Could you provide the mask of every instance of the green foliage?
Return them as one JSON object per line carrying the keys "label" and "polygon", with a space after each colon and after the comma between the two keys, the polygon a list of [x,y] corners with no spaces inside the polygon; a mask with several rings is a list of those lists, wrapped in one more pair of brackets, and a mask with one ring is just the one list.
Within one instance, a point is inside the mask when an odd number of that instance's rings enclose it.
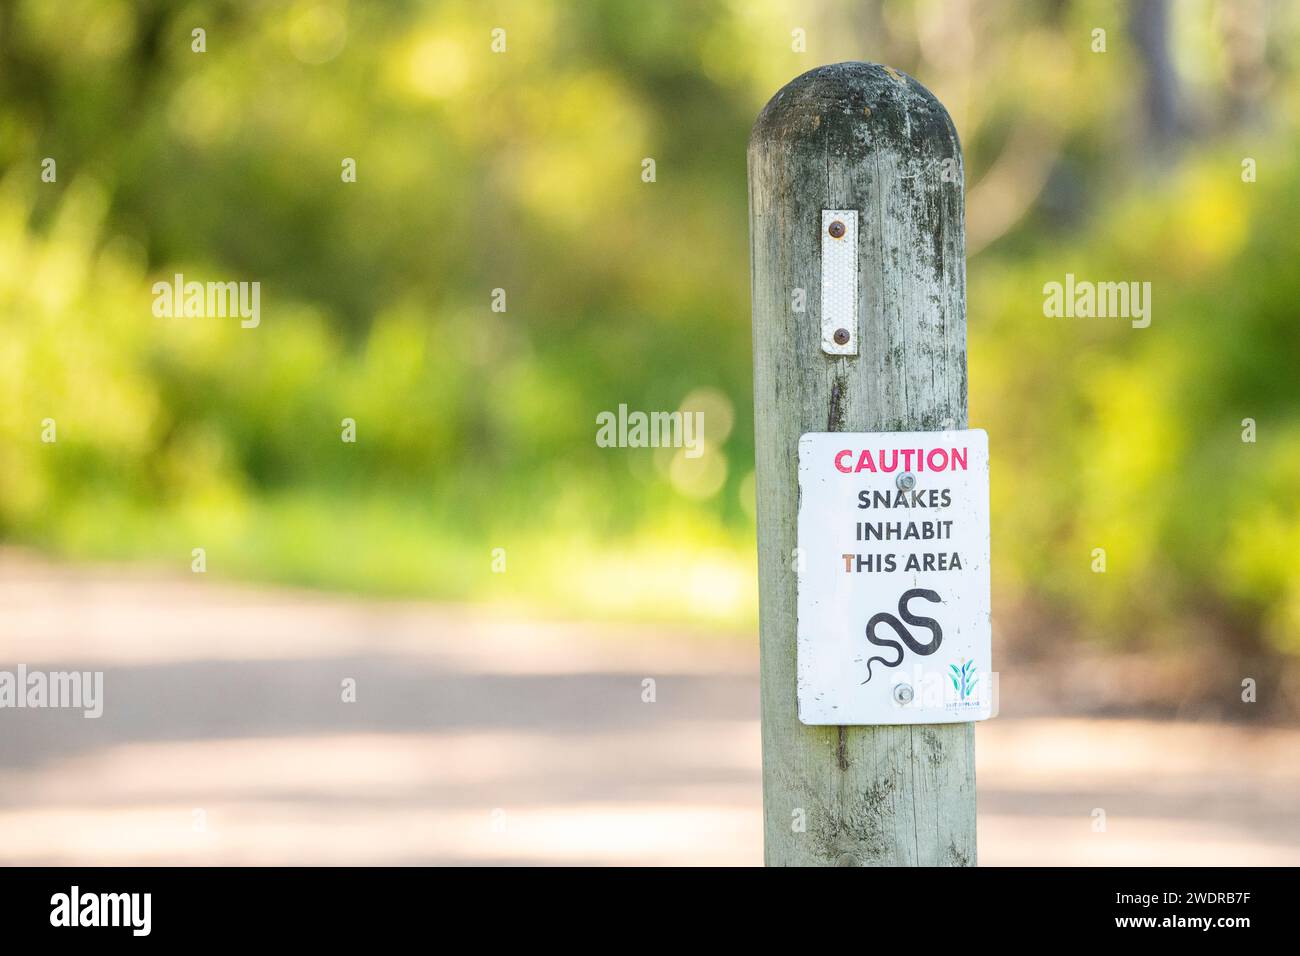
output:
{"label": "green foliage", "polygon": [[[752,117],[780,83],[819,63],[868,55],[911,71],[951,106],[966,146],[972,234],[991,244],[969,263],[971,423],[989,429],[994,460],[994,572],[998,603],[1119,644],[1184,641],[1207,629],[1248,646],[1300,654],[1300,505],[1300,400],[1294,382],[1300,244],[1284,211],[1300,206],[1291,64],[1275,56],[1268,133],[1221,123],[1178,155],[1153,159],[1139,146],[1141,68],[1114,4],[984,4],[965,24],[905,3],[830,6],[811,19],[799,3],[245,4],[27,1],[0,8],[0,535],[74,556],[145,558],[187,568],[191,547],[205,546],[212,573],[383,593],[540,604],[562,613],[630,614],[734,623],[754,616],[752,430],[744,147]],[[595,447],[595,415],[623,403],[638,409],[706,408],[710,454]],[[1099,281],[1151,281],[1153,325],[1044,317],[1042,286],[1069,273]],[[151,285],[178,272],[190,279],[261,282],[262,324],[153,316]],[[1229,67],[1205,55],[1217,42],[1194,15],[1175,32],[1177,58],[1198,65],[1193,93],[1227,117]],[[1270,49],[1296,39],[1294,17],[1278,14]],[[1110,25],[1109,53],[1090,53],[1089,30]],[[1241,156],[1259,160],[1259,183],[1240,181]],[[1241,442],[1241,419],[1257,420],[1259,442]],[[58,160],[57,182],[40,182],[42,158]],[[507,53],[490,52],[495,26],[507,28]],[[1107,573],[1090,570],[1092,548],[1107,549]],[[207,30],[207,53],[191,52],[191,29]],[[791,51],[793,28],[807,30],[808,53]],[[1018,216],[1014,189],[1039,182]],[[643,158],[656,159],[657,182],[641,181]],[[357,442],[341,441],[342,419],[356,420]],[[341,181],[343,159],[356,159],[357,182]],[[506,549],[507,573],[492,572],[494,548]],[[507,312],[491,311],[493,289],[506,290]],[[44,419],[56,422],[58,442],[41,441]]]}
{"label": "green foliage", "polygon": [[[1294,319],[1300,273],[1287,265],[1300,255],[1300,240],[1278,210],[1296,207],[1300,194],[1300,165],[1289,151],[1258,156],[1270,176],[1257,184],[1241,182],[1238,151],[1218,150],[1187,164],[1162,184],[1141,189],[1114,203],[1086,235],[1068,243],[1046,244],[1033,258],[972,273],[971,309],[988,323],[972,335],[972,420],[987,423],[993,440],[995,549],[1016,567],[1013,589],[1039,600],[1049,597],[1062,621],[1125,645],[1147,639],[1176,643],[1208,628],[1249,648],[1258,634],[1273,650],[1300,653],[1300,577],[1293,556],[1300,541],[1300,506],[1290,489],[1300,477],[1300,398],[1293,381],[1300,334]],[[1138,330],[1123,320],[1043,318],[1041,287],[1070,271],[1081,277],[1141,278],[1152,282],[1153,324]],[[1094,547],[1106,550],[1106,573],[1094,572],[1089,558]],[[1256,421],[1256,442],[1244,441],[1246,418]]]}

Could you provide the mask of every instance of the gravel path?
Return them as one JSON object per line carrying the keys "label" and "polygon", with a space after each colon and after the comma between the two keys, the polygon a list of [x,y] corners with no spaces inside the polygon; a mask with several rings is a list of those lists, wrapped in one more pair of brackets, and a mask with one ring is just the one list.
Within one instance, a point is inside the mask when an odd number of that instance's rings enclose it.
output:
{"label": "gravel path", "polygon": [[[78,710],[0,710],[0,863],[753,864],[761,862],[760,779],[756,644],[752,639],[680,633],[661,628],[501,619],[474,608],[372,602],[230,585],[204,577],[53,564],[0,551],[0,669],[104,671],[104,716],[86,720]],[[980,853],[983,864],[1300,864],[1300,731],[1223,725],[1083,718],[1001,717],[979,727]],[[655,702],[642,701],[645,679],[654,679]],[[343,702],[344,681],[355,681],[355,702]]]}

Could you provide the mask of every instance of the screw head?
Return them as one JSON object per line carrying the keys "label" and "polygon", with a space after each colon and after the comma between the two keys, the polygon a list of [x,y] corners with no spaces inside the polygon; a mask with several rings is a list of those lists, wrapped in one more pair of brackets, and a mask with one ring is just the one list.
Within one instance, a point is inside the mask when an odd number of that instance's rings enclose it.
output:
{"label": "screw head", "polygon": [[914,698],[914,691],[910,684],[901,683],[894,686],[893,691],[893,698],[895,702],[901,705],[905,705],[911,702]]}
{"label": "screw head", "polygon": [[848,344],[850,338],[850,334],[847,329],[839,328],[833,334],[833,341],[838,345],[842,346]]}
{"label": "screw head", "polygon": [[896,480],[896,486],[903,491],[910,491],[914,489],[916,485],[916,479],[915,475],[909,472],[899,474]]}
{"label": "screw head", "polygon": [[843,222],[839,220],[834,220],[829,226],[828,231],[830,236],[837,239],[842,238],[845,234],[845,226]]}

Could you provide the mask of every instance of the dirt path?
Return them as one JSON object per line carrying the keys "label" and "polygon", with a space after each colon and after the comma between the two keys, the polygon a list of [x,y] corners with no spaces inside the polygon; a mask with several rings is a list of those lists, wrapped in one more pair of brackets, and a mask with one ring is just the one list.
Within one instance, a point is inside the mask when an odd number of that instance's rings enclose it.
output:
{"label": "dirt path", "polygon": [[[68,710],[0,710],[0,863],[626,863],[753,864],[761,861],[759,741],[755,644],[656,629],[497,620],[471,609],[358,601],[226,585],[206,578],[59,566],[0,551],[0,670],[103,670],[105,713],[96,720]],[[978,728],[981,863],[1300,864],[1300,732],[1126,720],[1000,718]],[[355,681],[356,703],[341,701],[345,680]],[[655,680],[655,702],[642,702],[646,678]]]}

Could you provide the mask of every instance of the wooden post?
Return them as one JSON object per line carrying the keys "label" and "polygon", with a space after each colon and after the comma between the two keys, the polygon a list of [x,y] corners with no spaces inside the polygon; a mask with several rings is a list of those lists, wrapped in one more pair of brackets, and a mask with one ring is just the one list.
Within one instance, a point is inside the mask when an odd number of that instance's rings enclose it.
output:
{"label": "wooden post", "polygon": [[[792,81],[772,98],[756,120],[748,149],[755,391],[765,852],[768,865],[975,865],[974,725],[804,726],[796,712],[796,591],[797,445],[802,432],[965,429],[967,414],[963,165],[959,140],[946,110],[924,86],[886,66],[844,62],[814,70]],[[822,210],[857,210],[857,355],[832,355],[824,351],[820,316]]]}

